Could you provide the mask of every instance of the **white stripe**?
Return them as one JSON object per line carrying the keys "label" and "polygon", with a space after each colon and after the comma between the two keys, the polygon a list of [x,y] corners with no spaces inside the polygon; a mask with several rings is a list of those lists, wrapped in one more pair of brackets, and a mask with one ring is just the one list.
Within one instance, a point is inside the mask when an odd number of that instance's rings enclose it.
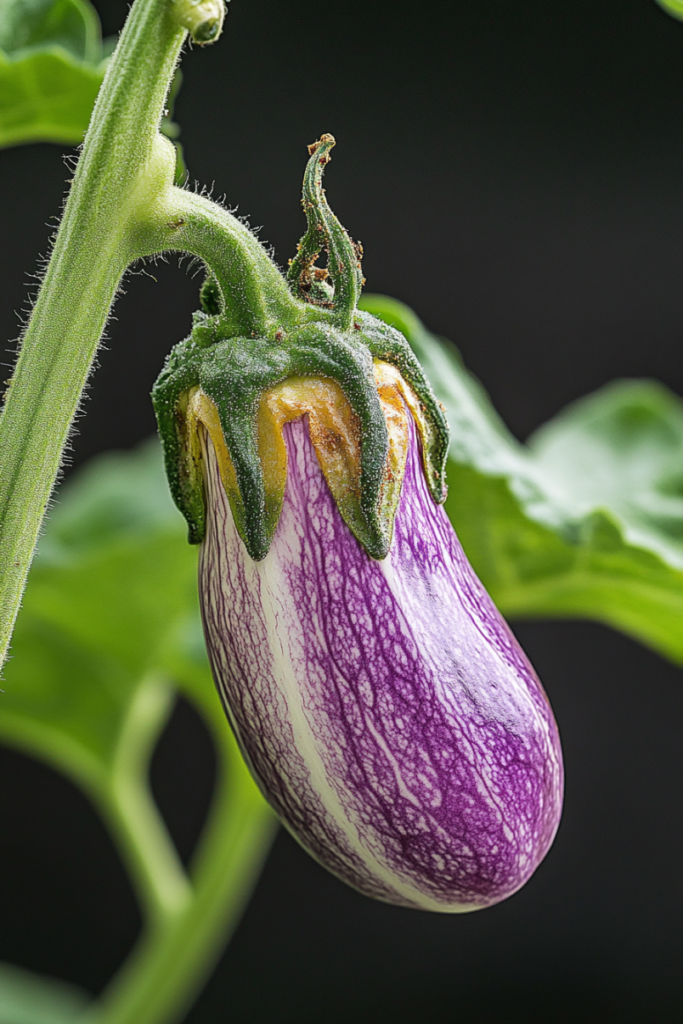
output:
{"label": "white stripe", "polygon": [[[376,879],[412,903],[426,909],[443,912],[447,906],[409,883],[402,881],[390,866],[362,844],[360,831],[370,831],[371,827],[358,820],[358,828],[354,826],[334,787],[330,784],[324,762],[315,739],[315,731],[307,717],[303,702],[302,687],[297,680],[296,654],[300,652],[300,662],[306,662],[306,636],[298,616],[291,613],[296,606],[281,568],[282,547],[291,552],[302,543],[294,530],[286,531],[286,524],[282,522],[270,551],[261,563],[251,563],[261,583],[261,607],[269,641],[278,688],[285,701],[297,751],[303,758],[309,773],[311,784],[327,812],[346,838],[350,847],[361,859]],[[469,904],[460,906],[451,904],[448,908],[452,913],[464,913],[478,908]],[[306,625],[308,630],[315,628],[322,641],[323,633],[316,615],[316,621]],[[287,623],[287,646],[282,643],[282,619]],[[405,783],[399,779],[401,791],[405,791]],[[414,802],[413,794],[405,794]]]}

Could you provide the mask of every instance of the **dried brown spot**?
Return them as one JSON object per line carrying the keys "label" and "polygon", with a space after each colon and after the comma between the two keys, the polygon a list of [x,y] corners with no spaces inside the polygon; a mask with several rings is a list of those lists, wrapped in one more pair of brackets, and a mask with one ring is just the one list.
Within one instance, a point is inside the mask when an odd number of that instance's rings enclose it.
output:
{"label": "dried brown spot", "polygon": [[339,457],[345,455],[348,445],[347,441],[336,431],[318,422],[316,433],[316,440],[319,446],[329,458]]}

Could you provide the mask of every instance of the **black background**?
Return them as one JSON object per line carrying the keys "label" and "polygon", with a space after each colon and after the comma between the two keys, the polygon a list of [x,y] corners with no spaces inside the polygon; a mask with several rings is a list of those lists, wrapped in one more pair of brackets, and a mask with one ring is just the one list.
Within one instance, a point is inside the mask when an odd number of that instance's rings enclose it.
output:
{"label": "black background", "polygon": [[[347,227],[365,246],[368,287],[410,302],[431,328],[453,338],[516,436],[523,438],[568,402],[618,376],[653,376],[681,393],[683,362],[683,28],[649,0],[457,0],[411,5],[381,0],[233,0],[221,43],[187,55],[176,113],[192,178],[210,184],[258,226],[284,265],[304,227],[298,199],[307,143],[329,130],[338,140],[327,178],[328,199]],[[374,903],[341,886],[280,833],[243,923],[186,1023],[507,1024],[511,1022],[678,1021],[680,1012],[681,825],[680,796],[681,671],[630,641],[592,623],[516,623],[516,629],[547,687],[562,731],[568,775],[565,815],[554,848],[526,889],[498,907],[463,918],[419,914]],[[103,827],[80,794],[53,773],[13,752],[1,751],[0,957],[99,990],[124,956],[139,926],[134,900]],[[172,262],[126,280],[72,445],[73,465],[109,447],[129,448],[154,429],[148,393],[167,350],[187,332],[198,285]],[[2,338],[13,339],[38,253],[47,251],[48,219],[59,211],[66,175],[59,146],[39,145],[0,152]],[[211,784],[212,760],[202,728],[187,707],[180,707],[153,763],[154,788],[185,858],[197,837]],[[127,4],[97,2],[107,33],[121,28]]]}

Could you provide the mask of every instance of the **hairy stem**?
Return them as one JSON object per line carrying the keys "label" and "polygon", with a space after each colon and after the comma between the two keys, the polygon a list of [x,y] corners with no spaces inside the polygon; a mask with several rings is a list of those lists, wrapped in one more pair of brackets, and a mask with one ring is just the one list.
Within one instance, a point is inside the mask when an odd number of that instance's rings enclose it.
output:
{"label": "hairy stem", "polygon": [[[97,101],[52,255],[29,323],[0,420],[0,667],[4,660],[45,509],[58,474],[64,446],[123,272],[137,258],[175,248],[203,258],[219,285],[231,324],[243,333],[266,329],[282,315],[297,318],[295,305],[282,278],[254,237],[233,217],[204,198],[174,188],[175,150],[158,132],[168,90],[188,25],[201,42],[218,36],[224,10],[220,0],[135,0]],[[145,917],[144,935],[103,997],[89,1008],[84,1019],[96,1024],[167,1024],[181,1015],[221,949],[220,940],[238,919],[268,848],[274,819],[251,782],[215,701],[194,694],[217,739],[219,771],[212,811],[189,878],[149,792],[149,759],[168,712],[172,690],[166,682],[150,679],[141,686],[124,725],[113,765],[102,765],[76,742],[67,749],[46,731],[28,731],[22,739],[71,773],[90,794],[108,822],[134,882]]]}
{"label": "hairy stem", "polygon": [[172,167],[172,154],[159,141],[157,132],[169,85],[186,32],[172,17],[172,0],[136,0],[105,78],[94,112],[47,270],[28,325],[0,421],[0,665],[4,659],[47,502],[59,470],[64,446],[122,274],[129,263],[128,229],[142,194],[153,194],[162,188]]}
{"label": "hairy stem", "polygon": [[302,318],[302,307],[293,297],[283,277],[261,244],[248,228],[222,207],[201,195],[176,187],[170,187],[157,196],[157,201],[148,207],[146,217],[141,213],[135,234],[131,241],[136,256],[142,257],[169,250],[187,252],[202,259],[219,285],[223,300],[223,328],[228,335],[265,336],[284,324],[292,328]]}
{"label": "hairy stem", "polygon": [[224,300],[224,324],[231,333],[244,336],[273,333],[283,321],[293,327],[302,316],[280,273],[253,234],[225,210],[203,197],[174,187],[175,149],[158,131],[169,85],[186,32],[177,19],[217,25],[223,6],[212,0],[136,0],[100,92],[49,264],[25,335],[0,421],[0,668],[4,660],[44,514],[60,465],[65,443],[122,275],[134,260],[173,249],[201,257],[218,283]]}

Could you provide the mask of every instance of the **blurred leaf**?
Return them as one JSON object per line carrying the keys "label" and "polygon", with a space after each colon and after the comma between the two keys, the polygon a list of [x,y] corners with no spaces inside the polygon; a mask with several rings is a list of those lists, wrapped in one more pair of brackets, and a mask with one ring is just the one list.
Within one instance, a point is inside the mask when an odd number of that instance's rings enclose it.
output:
{"label": "blurred leaf", "polygon": [[81,142],[104,74],[105,58],[97,14],[87,0],[0,0],[0,146],[43,140],[74,144]]}
{"label": "blurred leaf", "polygon": [[8,146],[31,142],[46,141],[78,145],[83,139],[104,72],[76,61],[63,51],[35,51],[15,61],[8,59],[0,52],[0,146]]}
{"label": "blurred leaf", "polygon": [[[147,926],[142,938],[103,996],[89,1007],[84,1019],[154,1021],[174,1018],[191,997],[238,920],[272,838],[274,818],[245,768],[217,698],[202,639],[197,596],[197,551],[187,543],[185,522],[171,501],[158,443],[154,441],[129,454],[111,454],[95,460],[59,490],[29,579],[0,696],[0,738],[62,770],[87,792],[107,823],[137,891]],[[216,743],[217,773],[211,808],[188,876],[149,790],[149,763],[156,741],[180,689],[194,702]],[[16,999],[17,985],[7,989],[14,1000],[3,1018],[3,976],[0,971],[0,1024],[71,1024],[81,1017],[66,1001],[37,1003],[33,1018]]]}
{"label": "blurred leaf", "polygon": [[92,6],[84,0],[1,0],[0,5],[0,48],[8,55],[31,49],[58,46],[70,53],[77,59],[93,63],[101,58],[101,44],[99,20]]}
{"label": "blurred leaf", "polygon": [[[88,0],[0,0],[0,148],[25,143],[45,141],[74,145],[82,142],[106,68],[106,64],[117,43],[116,36],[102,41],[99,18]],[[176,180],[183,185],[187,174],[181,144],[177,141],[181,128],[172,119],[174,103],[182,81],[181,70],[176,69],[168,99],[168,108],[162,120],[161,132],[174,142],[177,153]]]}
{"label": "blurred leaf", "polygon": [[[129,709],[146,677],[163,676],[190,634],[188,621],[198,618],[196,587],[196,551],[185,542],[185,523],[171,502],[156,443],[151,443],[131,455],[109,455],[96,461],[62,489],[46,526],[18,620],[0,702],[0,734],[40,745],[48,756],[57,751],[77,769],[77,765],[110,772]],[[190,643],[193,660],[201,659],[199,670],[205,685],[211,687],[208,667],[200,649]]]}
{"label": "blurred leaf", "polygon": [[683,0],[655,0],[661,8],[662,8],[673,17],[679,20],[683,20]]}
{"label": "blurred leaf", "polygon": [[573,404],[535,434],[528,442],[550,492],[577,517],[588,515],[592,509],[603,506],[612,512],[625,538],[632,544],[656,552],[666,563],[683,570],[683,402],[656,381],[615,381],[600,391]]}
{"label": "blurred leaf", "polygon": [[90,1000],[90,996],[81,989],[63,982],[43,977],[34,973],[12,965],[0,962],[0,1024],[73,1024]]}
{"label": "blurred leaf", "polygon": [[475,570],[505,615],[521,617],[579,617],[600,620],[642,640],[678,663],[683,660],[683,402],[660,384],[647,381],[617,382],[573,405],[541,429],[526,447],[515,440],[498,417],[480,384],[467,372],[454,346],[431,335],[405,305],[381,296],[364,296],[361,306],[404,331],[448,413],[452,437],[448,471],[449,495],[446,507]]}

